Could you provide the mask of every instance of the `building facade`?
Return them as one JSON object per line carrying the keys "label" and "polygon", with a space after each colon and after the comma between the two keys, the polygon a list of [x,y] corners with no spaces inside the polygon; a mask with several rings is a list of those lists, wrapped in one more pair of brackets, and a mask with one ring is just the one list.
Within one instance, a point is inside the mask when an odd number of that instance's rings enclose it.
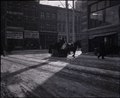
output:
{"label": "building facade", "polygon": [[24,49],[39,49],[40,44],[39,29],[38,24],[39,22],[38,21],[39,19],[38,12],[37,12],[39,4],[36,2],[29,2],[25,1],[27,2],[23,2],[23,7],[24,5],[23,10],[23,15],[24,15],[23,19],[24,23],[23,21],[24,25],[23,24],[24,29],[24,33],[23,31],[24,35]]}
{"label": "building facade", "polygon": [[1,33],[0,31],[1,39],[1,53],[3,53],[3,50],[6,50],[6,46],[5,35],[5,16],[6,12],[5,14],[6,10],[5,12],[6,8],[6,4],[4,0],[2,3],[1,1]]}
{"label": "building facade", "polygon": [[[67,41],[66,25],[66,20],[67,12],[65,8],[58,8],[57,15],[57,26],[58,36],[58,40],[63,38]],[[79,11],[75,11],[75,15],[74,18],[75,16],[74,26],[75,40],[75,41],[80,40],[80,34],[81,28],[79,27],[81,19],[80,21],[80,15],[81,15]],[[69,37],[69,42],[73,42],[73,12],[70,8],[68,11],[68,34],[69,32],[68,37],[69,35],[68,39]]]}
{"label": "building facade", "polygon": [[5,19],[5,33],[4,31],[5,35],[6,47],[8,51],[10,51],[14,49],[22,49],[23,47],[23,39],[24,25],[23,20],[24,22],[23,18],[24,18],[22,6],[23,6],[22,3],[17,2],[19,1],[14,1],[14,3],[12,2],[6,2]]}
{"label": "building facade", "polygon": [[42,49],[49,48],[50,45],[56,42],[57,42],[57,38],[58,34],[57,29],[57,8],[52,6],[40,5],[39,4],[38,10],[39,24],[38,24],[40,35],[40,44]]}
{"label": "building facade", "polygon": [[[1,22],[1,38],[2,46],[8,51],[14,50],[31,49],[45,49],[49,48],[50,45],[58,41],[58,39],[64,38],[65,39],[67,38],[66,29],[66,22],[65,18],[66,14],[66,9],[64,8],[57,7],[39,4],[40,3],[36,0],[37,1],[2,1],[1,4],[2,13]],[[80,15],[81,15],[79,11],[75,11],[75,40],[80,40],[81,37],[80,32],[81,28],[79,26],[81,22],[80,21]],[[69,14],[69,22],[68,26],[69,30],[69,39],[72,43],[73,30],[72,32],[72,16],[73,14],[72,10],[68,10]]]}
{"label": "building facade", "polygon": [[[82,18],[85,17],[86,17],[85,21],[83,18],[82,25],[81,25],[82,27],[84,23],[85,25],[85,31],[83,30],[82,34],[83,32],[84,41],[82,43],[83,51],[85,48],[85,52],[90,52],[94,51],[95,48],[99,47],[99,44],[104,44],[108,54],[114,53],[118,53],[120,45],[120,1],[112,0],[105,0],[99,1],[101,0],[96,0],[92,1],[86,0],[86,2],[84,6],[83,7],[85,10]],[[86,6],[86,10],[85,8]]]}
{"label": "building facade", "polygon": [[80,16],[81,21],[79,27],[80,29],[81,27],[80,34],[80,38],[81,42],[82,52],[88,52],[88,35],[87,31],[88,27],[87,29],[88,25],[88,17],[87,4],[87,0],[77,0],[75,3],[75,9],[81,13],[81,18]]}
{"label": "building facade", "polygon": [[2,19],[1,26],[1,31],[2,39],[1,37],[2,46],[6,48],[9,51],[13,50],[32,49],[37,49],[44,48],[42,49],[48,48],[50,44],[56,41],[57,41],[57,12],[55,8],[51,6],[41,5],[40,6],[39,2],[33,1],[2,1],[2,7],[1,5],[2,10],[1,21]]}

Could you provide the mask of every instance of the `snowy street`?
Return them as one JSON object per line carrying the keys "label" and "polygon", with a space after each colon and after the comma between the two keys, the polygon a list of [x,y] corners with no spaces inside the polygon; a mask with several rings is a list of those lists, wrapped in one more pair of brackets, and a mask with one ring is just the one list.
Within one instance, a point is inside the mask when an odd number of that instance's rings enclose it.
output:
{"label": "snowy street", "polygon": [[13,54],[6,56],[5,57],[1,56],[1,84],[3,88],[1,92],[2,92],[2,97],[5,98],[5,96],[28,97],[37,97],[41,98],[52,97],[83,97],[112,97],[116,98],[120,97],[119,93],[119,89],[120,81],[119,82],[120,76],[120,58],[116,57],[105,57],[105,60],[99,59],[98,60],[96,56],[84,55],[77,51],[76,58],[72,58],[71,56],[66,57],[68,58],[63,58],[51,57],[51,55],[47,53],[43,52],[40,53],[31,53],[17,54]]}

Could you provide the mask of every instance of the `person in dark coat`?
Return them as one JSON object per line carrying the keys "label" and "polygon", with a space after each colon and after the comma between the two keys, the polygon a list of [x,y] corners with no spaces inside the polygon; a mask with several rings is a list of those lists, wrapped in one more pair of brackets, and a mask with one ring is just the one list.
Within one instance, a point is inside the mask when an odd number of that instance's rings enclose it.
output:
{"label": "person in dark coat", "polygon": [[101,43],[98,50],[98,60],[101,56],[102,58],[103,59],[104,59],[105,53],[105,48],[104,44]]}

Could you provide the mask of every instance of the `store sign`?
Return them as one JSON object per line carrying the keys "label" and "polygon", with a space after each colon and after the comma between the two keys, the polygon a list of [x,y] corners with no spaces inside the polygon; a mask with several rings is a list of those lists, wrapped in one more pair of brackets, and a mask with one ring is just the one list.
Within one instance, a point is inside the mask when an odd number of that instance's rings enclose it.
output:
{"label": "store sign", "polygon": [[11,39],[23,39],[23,32],[19,32],[11,31],[7,31],[6,36],[6,38]]}
{"label": "store sign", "polygon": [[26,30],[24,33],[24,38],[34,38],[39,39],[39,32],[37,31],[30,31]]}

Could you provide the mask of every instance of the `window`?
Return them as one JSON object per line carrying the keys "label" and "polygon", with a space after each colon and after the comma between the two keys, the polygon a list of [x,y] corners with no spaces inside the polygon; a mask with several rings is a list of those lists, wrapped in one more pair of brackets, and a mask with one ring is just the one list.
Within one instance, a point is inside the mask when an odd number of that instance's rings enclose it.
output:
{"label": "window", "polygon": [[96,27],[97,14],[97,12],[93,12],[95,13],[91,13],[90,16],[90,22],[89,27],[91,28]]}
{"label": "window", "polygon": [[59,32],[61,32],[61,23],[59,23],[58,27],[59,25]]}
{"label": "window", "polygon": [[56,14],[53,13],[52,16],[53,20],[54,19],[56,18]]}
{"label": "window", "polygon": [[44,12],[41,12],[41,18],[43,19],[45,17]]}
{"label": "window", "polygon": [[102,11],[98,11],[90,14],[90,20],[89,27],[91,28],[104,25],[104,10],[100,10]]}
{"label": "window", "polygon": [[104,24],[104,20],[103,15],[104,15],[103,10],[99,11],[97,13],[97,26],[102,26]]}
{"label": "window", "polygon": [[119,7],[119,23],[120,21],[120,5]]}
{"label": "window", "polygon": [[50,18],[50,13],[47,12],[46,15],[47,19]]}
{"label": "window", "polygon": [[116,6],[108,8],[106,10],[106,20],[105,18],[106,24],[114,24],[119,23],[119,6]]}
{"label": "window", "polygon": [[90,8],[91,12],[98,10],[97,9],[97,4],[93,4],[92,6],[91,4],[91,10]]}
{"label": "window", "polygon": [[106,0],[106,7],[109,7],[110,5],[110,1],[108,0]]}
{"label": "window", "polygon": [[110,0],[110,5],[112,6],[120,4],[120,1],[118,0]]}
{"label": "window", "polygon": [[63,22],[63,32],[65,32],[65,24]]}
{"label": "window", "polygon": [[[120,22],[120,6],[118,5],[116,5],[114,4],[117,4],[117,1],[104,0],[103,2],[103,0],[98,2],[94,4],[93,4],[88,7],[90,9],[89,18],[89,23],[88,28],[92,28],[100,26],[107,25],[116,24]],[[114,5],[115,5],[116,6],[112,6]],[[118,3],[119,4],[119,1]]]}
{"label": "window", "polygon": [[98,10],[105,8],[105,1],[100,1],[102,2],[98,2]]}

